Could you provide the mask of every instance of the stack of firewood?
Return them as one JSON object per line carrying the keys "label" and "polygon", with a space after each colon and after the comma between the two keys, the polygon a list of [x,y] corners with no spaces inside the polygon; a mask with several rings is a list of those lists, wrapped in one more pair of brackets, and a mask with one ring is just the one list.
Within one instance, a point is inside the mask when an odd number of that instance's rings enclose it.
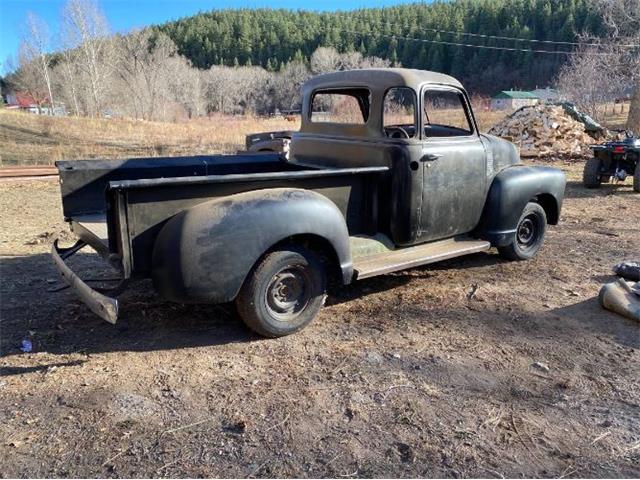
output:
{"label": "stack of firewood", "polygon": [[567,115],[561,106],[545,105],[538,105],[519,109],[491,128],[488,133],[507,139],[520,147],[522,157],[536,157],[552,155],[573,156],[585,156],[590,154],[589,145],[597,142],[585,132],[584,125]]}

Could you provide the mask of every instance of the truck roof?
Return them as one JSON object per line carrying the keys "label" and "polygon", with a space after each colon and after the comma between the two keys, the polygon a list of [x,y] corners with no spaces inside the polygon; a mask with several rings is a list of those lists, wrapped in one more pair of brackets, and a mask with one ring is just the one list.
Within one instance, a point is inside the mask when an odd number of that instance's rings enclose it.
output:
{"label": "truck roof", "polygon": [[417,89],[421,84],[429,83],[449,85],[462,88],[461,83],[451,76],[436,72],[415,69],[395,68],[375,68],[369,69],[339,71],[316,76],[304,83],[303,90],[315,90],[319,88],[328,88],[358,86],[365,86],[374,89],[385,89],[393,87],[405,86]]}

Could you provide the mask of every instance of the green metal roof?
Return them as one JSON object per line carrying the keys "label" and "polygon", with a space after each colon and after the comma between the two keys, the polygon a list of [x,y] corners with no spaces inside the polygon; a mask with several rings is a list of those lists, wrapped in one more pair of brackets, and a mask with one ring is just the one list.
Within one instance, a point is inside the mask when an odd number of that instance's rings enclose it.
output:
{"label": "green metal roof", "polygon": [[516,91],[511,90],[507,91],[502,91],[497,94],[492,98],[496,99],[539,99],[536,95],[531,92],[527,91]]}

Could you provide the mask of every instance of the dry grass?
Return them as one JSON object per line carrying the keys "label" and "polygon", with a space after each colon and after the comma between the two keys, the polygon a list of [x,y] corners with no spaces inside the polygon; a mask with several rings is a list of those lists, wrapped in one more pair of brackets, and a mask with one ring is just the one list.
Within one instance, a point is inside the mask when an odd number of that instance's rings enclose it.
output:
{"label": "dry grass", "polygon": [[494,125],[501,121],[504,117],[513,112],[509,111],[502,111],[480,110],[476,109],[474,112],[475,117],[478,127],[481,132],[486,132]]}
{"label": "dry grass", "polygon": [[300,123],[288,121],[282,118],[265,118],[216,115],[205,119],[196,119],[181,123],[167,123],[125,119],[94,119],[69,117],[57,118],[0,110],[0,163],[5,164],[51,164],[58,160],[69,159],[116,158],[142,156],[166,156],[220,153],[230,153],[243,148],[246,134],[264,131],[298,129]]}
{"label": "dry grass", "polygon": [[[19,112],[0,110],[0,165],[31,164],[53,164],[56,160],[71,159],[117,158],[149,156],[168,156],[225,153],[231,153],[244,148],[245,134],[281,130],[298,130],[299,120],[291,122],[283,118],[266,118],[246,116],[215,115],[209,118],[201,118],[179,123],[168,123],[126,119],[96,119],[71,117],[55,118]],[[484,132],[511,112],[476,109],[475,114],[480,130]],[[625,124],[628,107],[624,113],[609,111],[605,124],[611,127]]]}
{"label": "dry grass", "polygon": [[624,129],[626,125],[628,115],[630,107],[630,102],[617,103],[619,104],[611,103],[601,105],[599,111],[599,116],[602,120],[603,125],[610,129]]}

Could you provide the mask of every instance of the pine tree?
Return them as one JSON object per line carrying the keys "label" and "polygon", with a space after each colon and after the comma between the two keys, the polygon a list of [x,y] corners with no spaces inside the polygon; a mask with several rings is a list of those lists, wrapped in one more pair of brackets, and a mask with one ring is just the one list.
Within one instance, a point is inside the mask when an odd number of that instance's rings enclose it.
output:
{"label": "pine tree", "polygon": [[[605,33],[602,21],[590,8],[590,0],[453,0],[445,2],[420,3],[390,7],[319,13],[304,11],[262,9],[216,10],[167,23],[158,27],[175,42],[180,52],[199,68],[206,68],[219,63],[230,65],[261,65],[271,71],[279,71],[285,62],[293,60],[306,62],[319,46],[332,46],[341,52],[358,51],[364,56],[379,56],[411,68],[429,68],[456,75],[465,84],[492,91],[510,87],[515,81],[526,88],[549,82],[565,59],[547,55],[440,45],[428,41],[436,40],[497,46],[540,48],[537,44],[445,34],[438,35],[428,28],[543,40],[575,41],[577,32],[589,32],[596,35]],[[408,40],[403,37],[425,41]]]}

